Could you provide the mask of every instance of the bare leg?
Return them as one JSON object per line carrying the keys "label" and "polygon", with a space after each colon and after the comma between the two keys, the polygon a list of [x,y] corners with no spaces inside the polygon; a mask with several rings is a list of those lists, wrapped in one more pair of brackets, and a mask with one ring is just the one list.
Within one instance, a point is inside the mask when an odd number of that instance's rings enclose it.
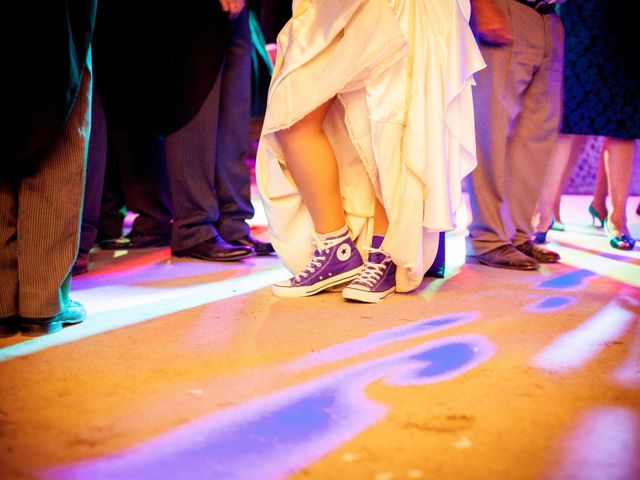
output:
{"label": "bare leg", "polygon": [[379,235],[384,236],[388,228],[388,220],[385,209],[376,197],[374,215],[374,222],[373,235]]}
{"label": "bare leg", "polygon": [[537,210],[532,220],[532,224],[535,230],[539,232],[544,232],[548,230],[553,220],[555,203],[558,202],[558,209],[564,175],[570,159],[574,142],[575,135],[565,135],[563,134],[558,136],[557,141],[551,156],[549,164],[538,200],[538,205]]}
{"label": "bare leg", "polygon": [[628,191],[632,170],[634,150],[634,140],[610,138],[606,139],[604,148],[606,152],[605,157],[605,163],[608,185],[608,190],[612,207],[611,211],[608,216],[611,231],[616,231],[622,234],[628,234],[626,211],[626,204],[628,196]]}
{"label": "bare leg", "polygon": [[319,107],[288,129],[280,131],[276,134],[285,155],[287,167],[310,213],[316,232],[321,234],[336,231],[345,226],[346,222],[340,189],[338,167],[334,151],[323,129],[323,122],[332,103],[333,99]]}
{"label": "bare leg", "polygon": [[573,139],[570,153],[565,167],[560,185],[557,190],[553,208],[554,212],[554,219],[559,222],[561,222],[560,210],[560,206],[563,189],[570,179],[575,169],[581,154],[587,141],[590,137],[586,135],[571,135]]}

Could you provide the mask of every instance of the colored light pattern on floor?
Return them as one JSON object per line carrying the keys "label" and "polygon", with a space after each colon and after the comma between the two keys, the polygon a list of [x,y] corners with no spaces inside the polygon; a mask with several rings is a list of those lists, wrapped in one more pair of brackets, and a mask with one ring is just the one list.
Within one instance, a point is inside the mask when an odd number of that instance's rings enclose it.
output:
{"label": "colored light pattern on floor", "polygon": [[[611,378],[615,383],[625,388],[634,389],[640,389],[640,316],[636,315],[636,328],[634,340],[629,352],[628,356],[624,362],[620,364],[618,368],[612,373]],[[634,305],[637,314],[640,301],[636,301]],[[637,448],[640,450],[640,443]]]}
{"label": "colored light pattern on floor", "polygon": [[287,368],[293,371],[302,370],[316,366],[347,359],[367,351],[399,341],[413,338],[430,333],[434,333],[455,326],[470,322],[478,318],[479,314],[475,312],[471,312],[439,317],[412,323],[408,325],[370,334],[363,338],[332,346],[316,352],[311,353],[288,365]]}
{"label": "colored light pattern on floor", "polygon": [[553,296],[541,300],[531,305],[524,307],[525,312],[526,311],[542,313],[550,313],[561,310],[570,306],[576,302],[574,298],[558,296]]}
{"label": "colored light pattern on floor", "polygon": [[587,279],[595,277],[594,273],[588,270],[581,269],[558,275],[553,277],[538,284],[536,288],[547,289],[560,289],[565,290],[578,289],[583,287],[584,283]]}
{"label": "colored light pattern on floor", "polygon": [[[224,280],[196,284],[191,286],[166,288],[125,285],[104,286],[74,291],[73,298],[86,305],[88,314],[84,323],[70,328],[65,328],[59,333],[35,338],[0,349],[0,362],[78,340],[94,335],[156,318],[173,313],[254,291],[286,278],[290,274],[278,263],[266,262],[263,268]],[[197,264],[201,262],[191,262]]]}
{"label": "colored light pattern on floor", "polygon": [[581,367],[597,355],[602,349],[605,342],[614,341],[622,336],[629,328],[635,317],[634,313],[624,308],[619,301],[615,300],[610,302],[593,316],[580,324],[572,330],[561,335],[532,359],[532,365],[542,370],[558,372],[568,372]]}
{"label": "colored light pattern on floor", "polygon": [[640,478],[640,457],[638,453],[640,446],[640,414],[629,409],[611,406],[603,406],[585,412],[577,421],[566,436],[557,442],[560,450],[559,461],[555,463],[548,478],[550,480],[565,480],[569,479],[590,480],[630,480]]}
{"label": "colored light pattern on floor", "polygon": [[[36,472],[38,476],[48,479],[133,479],[163,478],[267,480],[281,478],[312,463],[387,416],[387,408],[365,396],[366,387],[379,380],[395,388],[441,382],[454,378],[494,356],[496,348],[486,337],[465,334],[427,342],[387,356],[363,362],[191,422],[182,427],[112,455]],[[608,343],[634,331],[634,340],[626,358],[604,380],[624,389],[619,398],[640,387],[640,319],[638,315],[640,276],[640,257],[637,252],[613,251],[600,230],[574,227],[569,221],[567,232],[550,232],[550,248],[562,253],[562,273],[554,273],[555,266],[544,267],[534,282],[524,284],[535,301],[524,306],[521,313],[552,314],[570,310],[577,302],[571,295],[597,282],[616,282],[620,287],[617,299],[608,303],[589,318],[577,318],[570,330],[560,335],[531,359],[530,364],[542,371],[570,374],[592,362]],[[123,255],[117,262],[74,282],[74,297],[87,305],[90,315],[85,323],[50,336],[33,339],[0,350],[0,362],[118,328],[254,291],[289,276],[277,259],[259,259],[249,272],[234,273],[229,267],[199,262],[168,262],[166,250],[134,258]],[[640,415],[624,406],[593,406],[560,433],[555,451],[562,452],[543,478],[593,480],[600,479],[627,480],[640,478]],[[361,354],[484,319],[481,307],[477,312],[455,312],[377,332],[315,352],[279,366],[264,367],[282,376],[354,358]],[[447,279],[430,281],[421,296],[433,295],[456,275],[469,274],[464,263],[464,228],[460,228],[447,236]],[[186,279],[192,284],[175,287]]]}
{"label": "colored light pattern on floor", "polygon": [[456,377],[484,362],[494,354],[494,346],[481,335],[451,336],[428,342],[382,358],[352,366],[272,395],[260,398],[194,422],[123,452],[106,457],[39,472],[41,478],[61,480],[108,480],[115,479],[140,480],[152,478],[187,478],[194,480],[218,478],[228,480],[267,480],[283,478],[325,455],[383,418],[387,411],[386,407],[367,398],[365,388],[375,381],[384,380],[387,385],[401,386],[430,384]]}

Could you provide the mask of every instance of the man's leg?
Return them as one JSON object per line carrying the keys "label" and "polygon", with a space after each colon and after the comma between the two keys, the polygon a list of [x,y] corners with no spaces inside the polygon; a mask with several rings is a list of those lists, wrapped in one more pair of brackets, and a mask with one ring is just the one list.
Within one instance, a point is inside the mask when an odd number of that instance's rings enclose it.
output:
{"label": "man's leg", "polygon": [[10,336],[18,332],[17,314],[18,310],[18,274],[17,251],[17,186],[14,180],[5,179],[0,182],[0,305],[0,337]]}
{"label": "man's leg", "polygon": [[506,148],[510,127],[510,120],[515,115],[517,107],[513,99],[508,98],[508,93],[512,90],[508,84],[510,78],[508,73],[511,50],[510,45],[496,46],[481,44],[481,50],[488,67],[476,74],[476,85],[473,89],[478,166],[469,177],[469,190],[472,215],[467,246],[468,253],[472,255],[483,254],[496,248],[510,243],[511,226],[508,222],[509,214],[505,210],[505,176]]}
{"label": "man's leg", "polygon": [[[19,311],[24,333],[31,334],[48,333],[53,326],[60,328],[61,323],[71,323],[59,317],[53,323],[49,321],[73,306],[69,296],[70,272],[78,250],[79,236],[84,184],[84,173],[90,129],[89,105],[91,77],[90,72],[86,69],[78,98],[61,137],[55,142],[40,163],[37,172],[21,181],[18,194],[18,242],[17,249],[19,284]],[[71,320],[80,321],[85,317],[82,309],[82,316]]]}
{"label": "man's leg", "polygon": [[560,20],[555,14],[540,15],[526,6],[522,11],[523,15],[534,16],[532,24],[523,20],[521,30],[528,37],[530,45],[539,44],[539,52],[531,51],[528,57],[534,57],[537,52],[540,59],[540,65],[522,65],[521,77],[529,76],[531,71],[535,71],[522,94],[522,112],[515,124],[507,153],[510,162],[509,175],[511,180],[507,192],[510,212],[516,230],[511,242],[516,246],[520,245],[531,238],[532,232],[531,222],[556,140],[562,112],[563,32]]}
{"label": "man's leg", "polygon": [[254,254],[254,250],[246,246],[233,246],[224,241],[219,235],[214,225],[219,217],[219,208],[215,185],[215,147],[220,79],[218,79],[196,116],[185,126],[165,138],[165,151],[174,210],[174,219],[171,238],[171,247],[173,255],[213,261],[231,261],[246,257]]}
{"label": "man's leg", "polygon": [[528,76],[521,76],[520,69],[529,62],[527,55],[522,55],[522,45],[526,45],[520,26],[512,14],[512,8],[520,6],[539,16],[533,9],[508,0],[497,0],[496,5],[500,8],[509,24],[514,37],[512,43],[500,45],[479,44],[487,67],[476,75],[477,86],[473,88],[478,165],[470,176],[470,200],[473,218],[469,228],[469,236],[467,240],[467,261],[502,268],[529,270],[539,267],[537,262],[515,249],[511,243],[514,228],[509,210],[507,186],[513,179],[508,168],[510,160],[509,144],[514,124],[521,112],[521,93],[526,87]]}
{"label": "man's leg", "polygon": [[220,92],[216,140],[215,187],[220,209],[220,216],[217,222],[217,228],[222,237],[228,241],[236,240],[248,234],[249,230],[246,220],[253,217],[254,209],[251,203],[250,178],[249,170],[244,160],[248,148],[250,119],[251,75],[251,37],[248,24],[248,16],[246,8],[232,23],[231,43],[226,55],[220,78]]}

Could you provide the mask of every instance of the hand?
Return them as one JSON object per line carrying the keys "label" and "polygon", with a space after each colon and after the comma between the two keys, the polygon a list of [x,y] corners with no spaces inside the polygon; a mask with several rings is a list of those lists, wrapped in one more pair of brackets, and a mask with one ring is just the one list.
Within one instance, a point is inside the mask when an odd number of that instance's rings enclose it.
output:
{"label": "hand", "polygon": [[222,10],[229,13],[229,18],[233,19],[237,17],[245,7],[246,3],[246,0],[219,0]]}
{"label": "hand", "polygon": [[506,18],[502,12],[495,4],[492,0],[472,0],[472,17],[473,27],[479,38],[482,42],[495,45],[503,45],[512,43],[514,38],[513,34],[508,26]]}

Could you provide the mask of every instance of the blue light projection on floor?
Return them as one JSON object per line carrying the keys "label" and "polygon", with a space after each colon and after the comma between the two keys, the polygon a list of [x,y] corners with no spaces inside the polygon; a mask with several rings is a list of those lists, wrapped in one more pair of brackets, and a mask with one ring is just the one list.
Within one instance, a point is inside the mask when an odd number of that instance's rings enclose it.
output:
{"label": "blue light projection on floor", "polygon": [[353,357],[363,352],[399,341],[408,339],[439,331],[476,320],[481,315],[477,312],[462,312],[433,318],[386,330],[372,333],[362,338],[335,345],[309,354],[290,364],[286,367],[296,371]]}
{"label": "blue light projection on floor", "polygon": [[541,313],[552,313],[561,310],[570,306],[576,302],[575,298],[560,296],[553,296],[541,300],[530,305],[524,307],[524,310],[527,311]]}
{"label": "blue light projection on floor", "polygon": [[569,272],[552,278],[548,280],[544,281],[537,285],[537,288],[560,289],[569,290],[578,288],[583,286],[584,282],[591,277],[597,276],[597,274],[588,270],[581,269]]}
{"label": "blue light projection on floor", "polygon": [[271,480],[285,477],[317,460],[386,416],[387,407],[368,398],[364,391],[371,383],[382,380],[389,385],[422,385],[439,382],[459,375],[486,361],[494,354],[494,346],[484,337],[477,335],[447,337],[427,342],[385,357],[360,363],[274,394],[259,398],[195,421],[123,452],[96,459],[38,472],[40,478],[66,480],[85,480],[171,478],[243,480]]}

